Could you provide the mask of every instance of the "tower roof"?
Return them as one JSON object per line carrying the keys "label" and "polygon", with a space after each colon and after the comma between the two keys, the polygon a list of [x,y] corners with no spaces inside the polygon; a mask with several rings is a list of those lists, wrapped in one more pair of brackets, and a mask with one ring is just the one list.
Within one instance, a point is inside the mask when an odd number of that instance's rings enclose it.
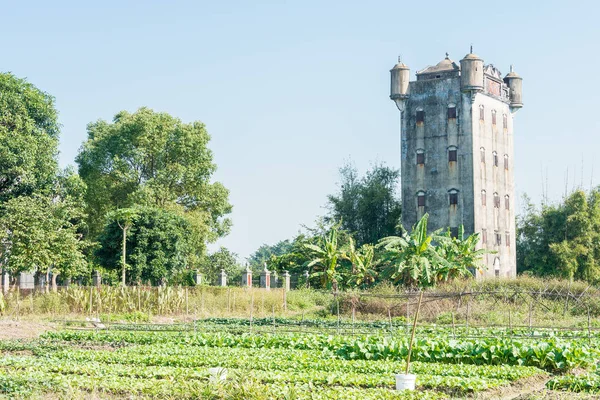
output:
{"label": "tower roof", "polygon": [[482,60],[480,57],[473,53],[473,47],[471,44],[470,48],[470,52],[464,57],[463,56],[463,60]]}
{"label": "tower roof", "polygon": [[513,71],[513,67],[511,64],[510,68],[510,72],[505,76],[505,80],[507,78],[512,78],[523,79],[517,73]]}
{"label": "tower roof", "polygon": [[422,70],[417,72],[417,75],[426,74],[438,73],[443,72],[456,71],[460,70],[460,66],[450,59],[448,53],[446,53],[446,57],[444,59],[434,66],[430,66]]}

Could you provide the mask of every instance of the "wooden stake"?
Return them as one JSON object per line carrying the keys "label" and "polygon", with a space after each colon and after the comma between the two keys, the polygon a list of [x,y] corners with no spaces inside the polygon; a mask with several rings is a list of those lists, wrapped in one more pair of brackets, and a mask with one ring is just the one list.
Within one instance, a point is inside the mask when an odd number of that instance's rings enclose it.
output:
{"label": "wooden stake", "polygon": [[417,308],[414,319],[413,324],[411,336],[409,344],[406,366],[405,374],[409,373],[410,362],[413,344],[417,323],[419,313],[422,299],[423,295],[423,291],[421,290],[418,302]]}

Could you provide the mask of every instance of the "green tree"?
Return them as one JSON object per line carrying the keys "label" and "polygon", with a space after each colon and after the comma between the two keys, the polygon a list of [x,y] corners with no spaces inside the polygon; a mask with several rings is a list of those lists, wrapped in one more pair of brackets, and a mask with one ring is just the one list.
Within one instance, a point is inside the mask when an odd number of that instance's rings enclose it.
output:
{"label": "green tree", "polygon": [[208,282],[217,282],[221,272],[224,269],[228,277],[228,282],[235,282],[240,280],[242,268],[237,260],[237,255],[224,247],[220,247],[218,250],[208,255],[201,264],[200,270],[204,275]]}
{"label": "green tree", "polygon": [[55,179],[57,171],[57,164],[59,125],[53,97],[41,91],[31,84],[8,73],[0,73],[0,203],[24,195],[29,195],[37,191],[50,189]]}
{"label": "green tree", "polygon": [[352,287],[358,287],[363,288],[367,287],[375,282],[377,278],[377,272],[374,268],[376,263],[375,254],[375,248],[373,245],[367,244],[358,249],[355,248],[354,240],[350,237],[350,246],[347,254],[352,266],[346,282],[347,286]]}
{"label": "green tree", "polygon": [[189,263],[189,253],[193,251],[188,240],[189,224],[187,220],[175,213],[152,207],[140,207],[132,209],[127,209],[127,216],[112,214],[99,238],[100,247],[95,252],[98,263],[106,270],[119,270],[122,274],[123,236],[124,217],[131,223],[126,236],[126,268],[128,272],[125,282],[132,284],[143,282],[150,282],[154,284],[162,284],[190,267]]}
{"label": "green tree", "polygon": [[294,245],[293,241],[287,240],[280,241],[274,245],[268,245],[264,244],[259,247],[253,254],[248,257],[249,266],[253,271],[258,272],[264,268],[264,263],[272,264],[272,261],[278,257],[292,252]]}
{"label": "green tree", "polygon": [[7,261],[4,266],[14,277],[20,272],[35,271],[40,274],[47,274],[51,271],[56,275],[60,274],[69,277],[87,273],[87,266],[83,253],[86,244],[82,239],[77,226],[71,221],[78,211],[69,201],[56,197],[34,195],[15,198],[6,201],[2,206],[0,225],[1,258]]}
{"label": "green tree", "polygon": [[570,279],[579,279],[594,283],[600,282],[600,192],[597,188],[587,194],[581,190],[574,191],[561,202],[556,204],[545,204],[538,210],[526,197],[524,210],[517,220],[517,266],[519,272],[529,271],[539,276],[554,276]]}
{"label": "green tree", "polygon": [[102,231],[106,215],[111,211],[136,206],[157,207],[182,216],[188,221],[190,229],[188,236],[198,258],[204,254],[206,242],[211,242],[229,232],[230,220],[225,216],[232,211],[228,199],[228,191],[218,182],[211,183],[211,178],[216,168],[208,143],[210,138],[203,124],[199,122],[185,123],[165,113],[157,113],[144,107],[132,114],[125,111],[116,114],[112,123],[101,120],[88,125],[88,137],[76,159],[79,166],[79,172],[88,187],[86,198],[88,209],[90,230],[93,238]]}
{"label": "green tree", "polygon": [[328,200],[330,212],[329,220],[342,222],[341,228],[351,233],[359,247],[365,244],[376,244],[380,238],[399,234],[399,227],[401,212],[401,204],[396,194],[396,189],[399,177],[399,171],[390,168],[382,164],[374,164],[363,178],[359,178],[356,168],[352,164],[347,164],[340,169],[341,184],[337,194],[328,196]]}

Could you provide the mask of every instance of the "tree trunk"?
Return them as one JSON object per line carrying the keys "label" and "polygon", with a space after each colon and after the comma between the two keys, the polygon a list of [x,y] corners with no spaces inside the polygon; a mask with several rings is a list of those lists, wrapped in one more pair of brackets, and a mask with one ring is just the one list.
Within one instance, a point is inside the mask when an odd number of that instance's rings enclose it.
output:
{"label": "tree trunk", "polygon": [[122,251],[122,285],[125,286],[126,284],[126,239],[127,231],[128,227],[126,225],[123,229]]}
{"label": "tree trunk", "polygon": [[57,292],[57,280],[58,274],[54,273],[52,275],[52,290],[53,292]]}

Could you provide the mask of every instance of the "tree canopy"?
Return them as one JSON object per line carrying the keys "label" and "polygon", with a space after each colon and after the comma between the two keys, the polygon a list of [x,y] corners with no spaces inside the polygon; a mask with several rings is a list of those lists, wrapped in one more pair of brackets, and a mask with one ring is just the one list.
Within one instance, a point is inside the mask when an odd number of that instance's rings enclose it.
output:
{"label": "tree canopy", "polygon": [[517,264],[519,272],[527,272],[542,276],[551,276],[583,280],[593,283],[600,283],[600,189],[597,188],[586,194],[583,190],[576,190],[566,197],[563,201],[556,204],[546,204],[539,208],[534,206],[528,198],[524,198],[525,208],[517,221]]}
{"label": "tree canopy", "polygon": [[133,114],[123,111],[116,115],[112,123],[101,120],[88,125],[88,137],[76,159],[79,166],[79,173],[87,185],[86,199],[91,234],[93,238],[102,231],[107,213],[117,209],[138,206],[156,207],[182,216],[188,221],[188,237],[198,259],[203,256],[206,242],[211,242],[228,233],[231,221],[226,217],[232,208],[228,201],[228,190],[219,182],[210,182],[216,168],[208,144],[210,136],[201,122],[186,123],[165,113],[158,113],[146,108],[141,108]]}
{"label": "tree canopy", "polygon": [[377,243],[379,239],[400,233],[399,229],[401,212],[401,203],[396,194],[396,188],[399,177],[399,171],[390,168],[382,164],[374,164],[364,177],[360,178],[356,169],[352,164],[348,163],[340,169],[340,176],[341,180],[337,194],[327,196],[330,213],[329,221],[341,221],[341,228],[351,233],[359,246]]}
{"label": "tree canopy", "polygon": [[24,195],[28,195],[40,190],[49,189],[52,185],[58,169],[57,162],[59,126],[53,97],[41,91],[25,80],[17,78],[9,73],[0,73],[0,202]]}

